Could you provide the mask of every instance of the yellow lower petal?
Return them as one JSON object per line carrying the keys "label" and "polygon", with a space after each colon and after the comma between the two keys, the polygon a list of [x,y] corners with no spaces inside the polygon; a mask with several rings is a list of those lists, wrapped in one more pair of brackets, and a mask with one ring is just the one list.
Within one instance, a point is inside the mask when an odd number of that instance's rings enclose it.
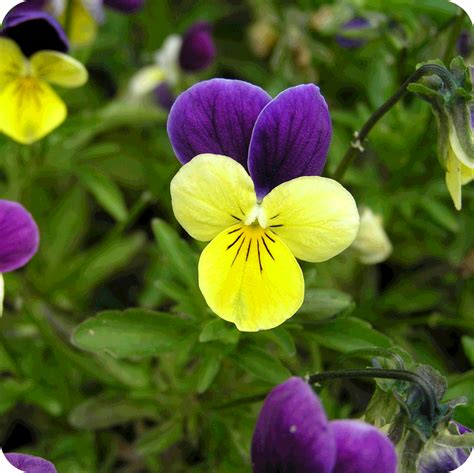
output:
{"label": "yellow lower petal", "polygon": [[194,158],[180,169],[171,182],[171,192],[173,211],[178,221],[193,238],[203,241],[209,241],[221,232],[239,221],[244,221],[248,215],[256,207],[256,197],[252,180],[243,167],[237,162],[229,157],[211,154],[202,154]]}
{"label": "yellow lower petal", "polygon": [[0,94],[0,131],[17,141],[24,144],[30,144],[40,139],[49,133],[63,122],[67,114],[66,106],[53,90],[45,83],[30,77],[23,77],[14,81],[2,90]]}
{"label": "yellow lower petal", "polygon": [[69,56],[60,52],[46,50],[48,51],[40,51],[34,54],[30,59],[33,75],[38,79],[65,87],[78,87],[84,85],[88,78],[87,70],[80,62]]}
{"label": "yellow lower petal", "polygon": [[273,189],[263,200],[262,205],[263,214],[259,219],[262,225],[271,229],[286,243],[294,255],[300,259],[312,262],[319,262],[327,260],[337,255],[349,246],[354,240],[357,234],[359,226],[359,216],[356,204],[353,197],[342,185],[331,179],[315,176],[298,177],[282,184]]}
{"label": "yellow lower petal", "polygon": [[304,281],[301,269],[288,247],[270,230],[265,230],[257,225],[247,226],[240,223],[220,233],[204,250],[199,261],[199,286],[210,308],[220,317],[235,324],[240,331],[254,331],[275,328],[296,313],[304,300]]}

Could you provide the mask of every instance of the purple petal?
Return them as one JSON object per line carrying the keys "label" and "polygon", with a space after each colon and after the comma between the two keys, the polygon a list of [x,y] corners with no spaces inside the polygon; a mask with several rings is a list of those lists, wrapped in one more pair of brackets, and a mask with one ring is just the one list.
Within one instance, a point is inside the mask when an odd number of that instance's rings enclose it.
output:
{"label": "purple petal", "polygon": [[116,10],[120,11],[124,13],[131,13],[135,12],[139,10],[144,6],[145,0],[104,0],[104,4],[109,7]]}
{"label": "purple petal", "polygon": [[36,224],[29,212],[19,204],[14,202],[4,200],[0,200],[0,273],[12,271],[21,267],[29,261],[37,251],[39,243],[39,232]]}
{"label": "purple petal", "polygon": [[158,105],[159,105],[166,110],[170,110],[176,99],[176,98],[168,82],[163,82],[154,89],[153,93],[156,101]]}
{"label": "purple petal", "polygon": [[250,173],[254,181],[259,199],[273,188],[282,183],[301,176],[320,175],[323,169],[332,134],[332,127],[326,102],[320,93],[319,88],[312,84],[307,84],[290,88],[282,92],[266,106],[258,118],[251,139],[248,164]]}
{"label": "purple petal", "polygon": [[254,473],[332,473],[336,454],[334,438],[321,403],[309,385],[300,378],[292,377],[272,390],[266,398],[259,416],[252,440],[252,461]]}
{"label": "purple petal", "polygon": [[394,445],[383,433],[374,427],[364,422],[352,420],[339,420],[330,422],[331,428],[335,436],[337,449],[337,453],[336,464],[332,473],[396,473],[397,467],[397,459]]}
{"label": "purple petal", "polygon": [[28,57],[38,51],[45,50],[53,50],[66,53],[69,48],[69,43],[66,35],[63,29],[56,19],[47,13],[38,9],[39,3],[35,0],[32,4],[28,3],[20,4],[12,9],[5,18],[3,24],[3,28],[0,34],[13,40],[19,45],[23,52]]}
{"label": "purple petal", "polygon": [[179,96],[170,111],[167,128],[170,141],[179,160],[184,164],[196,156],[203,153],[221,154],[233,158],[247,168],[248,147],[256,119],[266,104],[270,102],[271,98],[265,91],[258,87],[243,81],[220,79],[214,79],[201,82],[193,86]]}
{"label": "purple petal", "polygon": [[216,50],[212,36],[212,29],[210,24],[206,22],[197,22],[183,35],[183,41],[180,52],[179,60],[181,68],[185,71],[194,72],[202,70],[210,66],[216,58]]}
{"label": "purple petal", "polygon": [[53,464],[46,460],[42,458],[34,456],[24,454],[12,453],[7,453],[5,456],[12,465],[17,468],[28,473],[57,473],[57,471]]}

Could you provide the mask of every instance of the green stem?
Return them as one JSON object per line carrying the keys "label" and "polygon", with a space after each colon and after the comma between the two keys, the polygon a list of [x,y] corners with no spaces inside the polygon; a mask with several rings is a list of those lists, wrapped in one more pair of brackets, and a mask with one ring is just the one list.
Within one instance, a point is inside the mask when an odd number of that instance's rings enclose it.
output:
{"label": "green stem", "polygon": [[392,97],[391,97],[377,110],[372,114],[360,130],[354,134],[356,141],[352,142],[350,146],[336,170],[334,176],[334,180],[341,180],[350,165],[354,159],[360,152],[364,151],[363,144],[372,129],[377,123],[404,95],[410,83],[418,81],[422,77],[429,74],[437,74],[445,83],[450,89],[454,89],[456,85],[448,70],[444,67],[437,64],[424,64],[409,76],[408,78],[395,93]]}
{"label": "green stem", "polygon": [[308,376],[306,379],[309,384],[315,384],[324,381],[333,379],[354,378],[396,379],[410,382],[418,385],[423,392],[429,407],[430,418],[433,418],[435,414],[437,405],[436,395],[431,385],[425,381],[422,377],[413,372],[405,370],[387,370],[375,368],[369,368],[365,369],[329,371]]}
{"label": "green stem", "polygon": [[435,442],[436,444],[448,447],[461,448],[474,448],[474,433],[466,433],[462,435],[441,435],[435,438]]}
{"label": "green stem", "polygon": [[71,33],[72,24],[73,8],[73,4],[74,0],[67,0],[66,5],[64,16],[64,29],[68,38],[70,39]]}

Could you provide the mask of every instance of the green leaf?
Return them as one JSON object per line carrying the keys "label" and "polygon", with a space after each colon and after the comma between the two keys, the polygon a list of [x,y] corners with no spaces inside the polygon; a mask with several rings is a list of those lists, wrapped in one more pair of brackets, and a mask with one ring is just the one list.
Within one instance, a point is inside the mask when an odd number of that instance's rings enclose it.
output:
{"label": "green leaf", "polygon": [[199,336],[199,341],[203,343],[218,340],[224,342],[224,343],[235,344],[237,343],[240,337],[240,332],[236,329],[234,325],[227,322],[221,319],[216,318],[205,325],[202,331]]}
{"label": "green leaf", "polygon": [[337,290],[327,289],[319,289],[311,288],[306,291],[303,305],[299,311],[300,314],[307,314],[313,319],[324,319],[340,315],[345,312],[350,312],[355,306],[352,297],[348,294]]}
{"label": "green leaf", "polygon": [[157,407],[156,403],[148,402],[141,400],[134,400],[124,399],[122,396],[108,395],[88,399],[74,408],[69,415],[69,421],[72,426],[80,429],[91,430],[95,430],[108,428],[129,422],[138,419],[157,417]]}
{"label": "green leaf", "polygon": [[472,366],[474,367],[474,337],[464,336],[462,338],[462,343],[464,351]]}
{"label": "green leaf", "polygon": [[151,356],[174,350],[179,350],[182,344],[190,342],[190,337],[193,333],[193,325],[177,316],[138,308],[122,311],[107,311],[100,313],[80,324],[75,330],[72,337],[72,342],[78,347],[85,350],[95,352],[106,352],[118,358],[142,356]]}
{"label": "green leaf", "polygon": [[94,196],[100,205],[118,221],[121,222],[127,220],[128,212],[123,195],[119,187],[105,175],[100,172],[91,166],[81,166],[77,171],[77,175]]}
{"label": "green leaf", "polygon": [[348,317],[329,321],[313,326],[307,327],[307,332],[322,346],[341,352],[348,352],[369,347],[380,347],[387,348],[391,346],[391,341],[388,337],[372,328],[368,322],[352,317]]}
{"label": "green leaf", "polygon": [[219,372],[221,365],[221,357],[214,351],[208,351],[203,358],[197,372],[197,385],[196,389],[199,394],[205,393],[210,386]]}
{"label": "green leaf", "polygon": [[179,419],[172,419],[171,421],[157,427],[149,430],[139,437],[135,444],[135,447],[140,454],[145,456],[150,455],[156,455],[166,450],[179,441],[183,435],[183,426]]}
{"label": "green leaf", "polygon": [[290,372],[276,357],[271,355],[262,349],[254,345],[248,344],[243,344],[233,356],[234,359],[239,366],[256,377],[273,384],[278,384],[291,376]]}

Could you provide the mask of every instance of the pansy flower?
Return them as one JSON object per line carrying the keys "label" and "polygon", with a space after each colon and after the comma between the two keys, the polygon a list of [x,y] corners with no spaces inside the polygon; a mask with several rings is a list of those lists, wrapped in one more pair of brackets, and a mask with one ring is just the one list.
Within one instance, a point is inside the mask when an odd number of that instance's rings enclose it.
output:
{"label": "pansy flower", "polygon": [[70,17],[70,21],[68,33],[72,43],[79,46],[88,44],[93,41],[97,33],[98,25],[104,21],[104,6],[127,14],[136,12],[143,7],[145,0],[70,0],[70,11],[66,13],[68,0],[26,0],[26,2],[18,7],[24,11],[42,10],[56,17],[63,25],[66,21],[66,16]]}
{"label": "pansy flower", "polygon": [[210,308],[220,317],[235,324],[241,331],[254,331],[276,327],[294,314],[302,304],[304,297],[304,278],[296,258],[311,262],[321,262],[332,258],[350,245],[356,236],[359,224],[357,207],[351,194],[336,181],[319,176],[324,166],[332,131],[327,105],[318,88],[311,84],[289,88],[273,99],[259,87],[237,80],[213,79],[195,85],[179,96],[171,110],[168,121],[168,134],[176,155],[183,165],[171,182],[172,206],[177,219],[187,232],[197,240],[210,241],[201,255],[199,263],[199,286]]}
{"label": "pansy flower", "polygon": [[184,74],[196,73],[207,68],[215,61],[216,51],[212,35],[212,27],[207,21],[197,21],[182,36],[175,34],[169,36],[165,41],[162,47],[155,55],[155,64],[141,69],[132,79],[128,88],[132,97],[141,97],[153,91],[158,104],[169,111],[174,100],[173,89],[178,85]]}
{"label": "pansy flower", "polygon": [[302,378],[292,377],[272,390],[266,398],[260,413],[253,436],[251,452],[253,473],[395,473],[397,468],[397,459],[394,446],[384,434],[374,427],[364,422],[353,420],[344,420],[328,421],[320,401],[308,384]]}
{"label": "pansy flower", "polygon": [[5,200],[0,200],[0,314],[3,303],[3,297],[4,291],[2,273],[11,272],[25,265],[31,259],[38,249],[39,241],[39,233],[38,228],[34,220],[24,207],[17,203]]}
{"label": "pansy flower", "polygon": [[28,11],[14,8],[6,17],[0,35],[0,55],[2,59],[0,66],[0,131],[22,144],[31,144],[48,134],[65,120],[67,113],[66,105],[48,84],[53,84],[69,88],[82,86],[87,81],[87,72],[83,65],[65,53],[68,49],[68,42],[63,30],[54,18],[40,10]]}
{"label": "pansy flower", "polygon": [[12,465],[19,470],[26,473],[57,473],[55,466],[50,462],[40,457],[25,454],[13,453],[8,453],[4,455],[10,463]]}

